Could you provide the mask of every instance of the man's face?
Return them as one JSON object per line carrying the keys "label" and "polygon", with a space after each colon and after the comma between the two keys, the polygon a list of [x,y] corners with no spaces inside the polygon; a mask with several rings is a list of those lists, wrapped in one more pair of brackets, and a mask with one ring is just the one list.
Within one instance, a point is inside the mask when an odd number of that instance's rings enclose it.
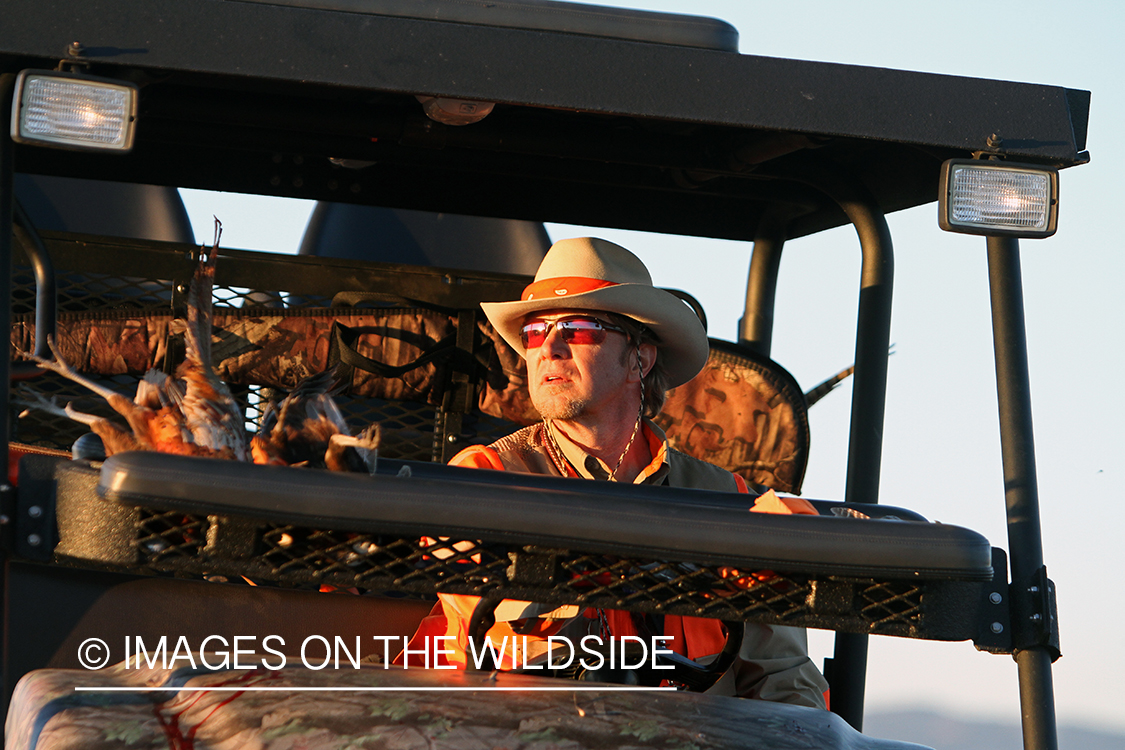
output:
{"label": "man's face", "polygon": [[533,403],[542,416],[549,419],[568,420],[603,415],[607,418],[618,418],[615,411],[636,411],[640,392],[635,377],[636,363],[624,355],[629,340],[624,333],[606,329],[602,343],[580,343],[584,337],[580,335],[568,343],[557,325],[558,321],[574,318],[590,318],[616,328],[605,313],[559,310],[528,316],[523,325],[533,322],[553,323],[541,345],[526,351],[530,393]]}

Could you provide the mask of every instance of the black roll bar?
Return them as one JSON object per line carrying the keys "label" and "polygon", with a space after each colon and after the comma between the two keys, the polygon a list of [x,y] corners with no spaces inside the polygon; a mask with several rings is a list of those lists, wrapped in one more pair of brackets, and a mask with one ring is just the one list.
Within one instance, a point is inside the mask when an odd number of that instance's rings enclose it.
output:
{"label": "black roll bar", "polygon": [[35,315],[36,334],[34,344],[34,355],[48,360],[53,356],[47,341],[56,334],[57,324],[57,283],[50,255],[31,219],[15,196],[13,196],[13,218],[15,234],[22,242],[33,271],[36,286]]}
{"label": "black roll bar", "polygon": [[[52,359],[53,355],[47,343],[48,339],[55,335],[57,326],[57,282],[49,254],[32,221],[17,198],[13,197],[12,204],[13,229],[23,246],[33,271],[36,291],[35,308],[35,330],[34,355],[44,359]],[[33,363],[17,363],[12,368],[11,376],[43,373],[42,369]]]}
{"label": "black roll bar", "polygon": [[747,283],[744,313],[739,325],[739,342],[764,357],[770,357],[772,342],[776,288],[779,266],[788,228],[788,221],[775,212],[770,212],[763,217],[759,224],[753,246]]}
{"label": "black roll bar", "polygon": [[[872,194],[857,180],[831,179],[826,191],[844,210],[859,235],[862,253],[861,284],[857,324],[855,366],[845,496],[847,502],[878,504],[893,286],[893,248],[885,216]],[[868,644],[868,635],[841,633],[836,636],[833,669],[832,709],[858,731],[862,732]]]}
{"label": "black roll bar", "polygon": [[1057,750],[1057,733],[1053,694],[1052,661],[1058,657],[1058,635],[1052,583],[1045,576],[1038,497],[1019,244],[1015,237],[987,237],[988,261],[1009,550],[1012,579],[1010,590],[1012,634],[1018,671],[1025,749],[1030,750]]}
{"label": "black roll bar", "polygon": [[[893,286],[893,248],[884,213],[867,187],[851,176],[810,160],[802,171],[801,181],[822,191],[838,204],[858,231],[862,255],[860,294],[857,322],[855,365],[845,502],[876,504],[878,497]],[[748,277],[747,302],[740,335],[744,343],[767,355],[771,346],[773,313],[778,267],[785,234],[785,223],[767,222],[756,238]],[[858,731],[862,731],[868,636],[863,634],[837,633],[829,680],[832,690],[830,708]]]}
{"label": "black roll bar", "polygon": [[[11,300],[12,286],[11,269],[14,193],[14,167],[15,143],[5,131],[0,136],[0,301],[0,331],[4,332],[2,346],[3,350],[0,354],[0,383],[7,390],[10,380],[10,360]],[[15,80],[15,74],[1,74],[0,79],[0,123],[10,123],[12,102]],[[7,406],[0,410],[0,454],[4,459],[5,475],[0,482],[4,488],[8,486],[6,471],[8,463],[8,447],[10,431],[10,415]]]}
{"label": "black roll bar", "polygon": [[[0,132],[0,301],[0,331],[4,332],[0,357],[0,382],[7,392],[10,380],[10,363],[11,295],[11,253],[14,188],[14,143],[8,134]],[[5,550],[10,548],[15,506],[14,493],[7,476],[10,414],[6,397],[4,408],[0,409],[0,455],[3,459],[4,475],[0,480],[0,535],[5,543],[0,546],[0,593],[3,597],[4,632],[0,646],[0,714],[5,713],[9,698],[7,694],[9,660],[7,631],[8,613],[8,568]],[[10,123],[15,74],[0,74],[0,123]]]}

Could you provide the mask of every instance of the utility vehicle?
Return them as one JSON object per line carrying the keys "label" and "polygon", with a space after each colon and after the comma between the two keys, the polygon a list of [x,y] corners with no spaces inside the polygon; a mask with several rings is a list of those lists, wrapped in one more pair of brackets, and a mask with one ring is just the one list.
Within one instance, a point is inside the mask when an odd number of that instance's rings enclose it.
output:
{"label": "utility vehicle", "polygon": [[[11,135],[0,138],[0,269],[11,355],[0,362],[13,386],[0,428],[11,469],[3,500],[4,665],[7,747],[286,744],[418,746],[894,747],[861,735],[868,635],[972,641],[982,650],[1016,655],[1027,748],[1056,747],[1050,664],[1059,656],[1054,591],[1041,556],[1017,239],[1054,232],[1058,169],[1084,164],[1089,93],[1072,89],[739,55],[736,29],[718,20],[542,1],[366,0],[116,0],[112,3],[5,1],[0,36],[0,106]],[[714,381],[677,391],[663,420],[676,444],[780,491],[799,492],[808,446],[805,396],[770,354],[775,285],[784,242],[851,222],[863,254],[846,496],[817,502],[822,518],[748,515],[743,498],[714,493],[583,484],[442,467],[459,448],[504,434],[529,417],[517,367],[483,326],[478,301],[517,298],[544,249],[543,221],[752,241],[745,313],[737,342],[715,341],[706,376],[740,384],[737,396],[701,407]],[[250,638],[259,652],[268,633],[293,646],[314,635],[379,652],[378,636],[409,635],[440,591],[483,595],[476,628],[501,597],[837,630],[837,652],[827,667],[832,712],[684,693],[519,692],[519,688],[581,684],[520,675],[357,669],[81,669],[99,638],[119,663],[123,644]],[[144,453],[83,460],[82,426],[22,410],[23,388],[69,400],[84,395],[28,362],[52,333],[81,355],[78,368],[128,394],[147,367],[172,368],[183,351],[177,328],[198,254],[174,190],[183,187],[321,200],[298,258],[220,249],[213,356],[255,423],[263,404],[315,369],[338,364],[349,386],[340,399],[356,427],[380,420],[385,435],[379,473],[362,477]],[[940,200],[943,228],[987,236],[1009,533],[1005,550],[971,531],[877,504],[894,260],[885,213]],[[352,692],[200,693],[186,688],[267,684],[356,689]],[[703,689],[716,670],[679,663],[674,680]],[[773,572],[747,585],[722,575],[728,568]],[[418,543],[423,536],[447,540],[443,555]],[[469,692],[409,692],[419,687],[466,688]],[[654,508],[676,524],[653,524]]]}

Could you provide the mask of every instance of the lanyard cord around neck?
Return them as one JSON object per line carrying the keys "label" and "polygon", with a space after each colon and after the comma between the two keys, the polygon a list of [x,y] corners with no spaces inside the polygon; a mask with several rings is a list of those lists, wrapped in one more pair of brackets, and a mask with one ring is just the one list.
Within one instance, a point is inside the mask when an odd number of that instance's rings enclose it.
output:
{"label": "lanyard cord around neck", "polygon": [[[640,376],[641,406],[630,438],[612,471],[608,475],[607,481],[615,481],[616,474],[636,439],[639,433],[644,412],[644,400],[645,394],[643,378],[643,365],[641,360],[639,342],[636,349],[638,372]],[[550,422],[551,420],[544,419],[544,428],[552,449],[549,453],[553,453],[552,458],[561,474],[566,475],[565,466],[559,464],[566,459],[554,436]]]}

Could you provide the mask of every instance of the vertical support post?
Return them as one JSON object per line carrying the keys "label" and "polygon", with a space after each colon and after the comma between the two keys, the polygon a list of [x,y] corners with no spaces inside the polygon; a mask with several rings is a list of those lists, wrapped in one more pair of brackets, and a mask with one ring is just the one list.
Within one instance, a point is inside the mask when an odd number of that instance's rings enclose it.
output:
{"label": "vertical support post", "polygon": [[773,216],[763,216],[756,234],[749,267],[744,314],[739,324],[739,342],[765,357],[770,357],[772,341],[776,287],[780,260],[785,241],[788,222]]}
{"label": "vertical support post", "polygon": [[475,391],[472,373],[474,369],[473,353],[476,337],[476,314],[471,310],[459,310],[457,317],[456,351],[449,363],[450,372],[446,391],[443,395],[442,405],[438,415],[440,422],[440,432],[435,431],[435,444],[433,450],[433,460],[444,464],[449,462],[464,446],[461,441],[465,417],[473,407],[473,395]]}
{"label": "vertical support post", "polygon": [[[854,378],[845,501],[855,503],[878,503],[893,286],[893,252],[890,234],[885,218],[873,196],[863,186],[851,185],[846,193],[834,191],[833,196],[855,226],[861,242],[862,254],[861,284],[857,328]],[[868,645],[868,635],[837,633],[833,661],[832,709],[858,731],[862,731]]]}
{"label": "vertical support post", "polygon": [[[0,354],[0,386],[4,391],[4,403],[0,413],[0,456],[3,460],[3,475],[0,479],[0,484],[8,486],[9,440],[10,347],[11,311],[11,287],[12,225],[14,194],[14,143],[5,129],[11,120],[11,109],[15,78],[14,74],[0,74],[0,124],[5,128],[0,133],[0,329],[2,342]],[[0,615],[4,619],[0,625],[0,714],[0,721],[4,720],[10,696],[8,692],[9,637],[8,568],[7,552],[5,544],[0,550]],[[7,489],[0,492],[0,514],[10,519],[14,518],[13,493]],[[11,536],[10,524],[0,530],[0,538],[10,541]]]}
{"label": "vertical support post", "polygon": [[840,204],[854,224],[860,239],[863,256],[858,317],[845,501],[856,503],[878,503],[893,288],[893,252],[889,230],[884,215],[869,194],[865,199],[841,200]]}
{"label": "vertical support post", "polygon": [[[51,359],[53,356],[47,344],[48,339],[55,337],[57,324],[57,286],[53,266],[49,254],[31,220],[17,200],[13,199],[13,228],[15,235],[23,244],[34,274],[36,287],[35,347],[34,352],[37,357]],[[11,374],[18,375],[18,366]]]}
{"label": "vertical support post", "polygon": [[[0,134],[0,330],[2,341],[0,355],[0,385],[4,390],[4,409],[0,411],[0,455],[3,459],[3,483],[7,484],[9,425],[8,393],[10,386],[10,350],[9,334],[11,327],[11,268],[14,194],[14,159],[15,145],[6,131]],[[11,120],[11,110],[15,76],[11,74],[1,74],[0,79],[0,121],[5,127]]]}
{"label": "vertical support post", "polygon": [[[787,176],[822,191],[840,207],[854,226],[860,239],[862,262],[845,501],[855,503],[877,503],[879,487],[893,288],[893,250],[889,228],[880,206],[872,193],[854,177],[813,159],[806,159],[803,168],[790,172]],[[862,732],[868,644],[867,635],[838,633],[831,668],[831,708],[854,728]],[[757,272],[762,279],[772,279],[767,290],[753,288],[759,244],[756,237],[743,337],[768,352],[770,339],[760,329],[772,324],[773,292],[777,263],[781,248],[775,237],[767,248],[764,240],[771,236],[767,233],[763,239],[763,256]],[[756,301],[753,309],[750,302],[752,295]]]}
{"label": "vertical support post", "polygon": [[1019,680],[1025,750],[1057,750],[1057,733],[1054,706],[1051,655],[1045,645],[1032,645],[1020,649],[1020,643],[1034,643],[1026,593],[1036,585],[1043,563],[1023,298],[1018,238],[987,237],[990,289],[1009,548],[1012,579],[1012,623]]}

